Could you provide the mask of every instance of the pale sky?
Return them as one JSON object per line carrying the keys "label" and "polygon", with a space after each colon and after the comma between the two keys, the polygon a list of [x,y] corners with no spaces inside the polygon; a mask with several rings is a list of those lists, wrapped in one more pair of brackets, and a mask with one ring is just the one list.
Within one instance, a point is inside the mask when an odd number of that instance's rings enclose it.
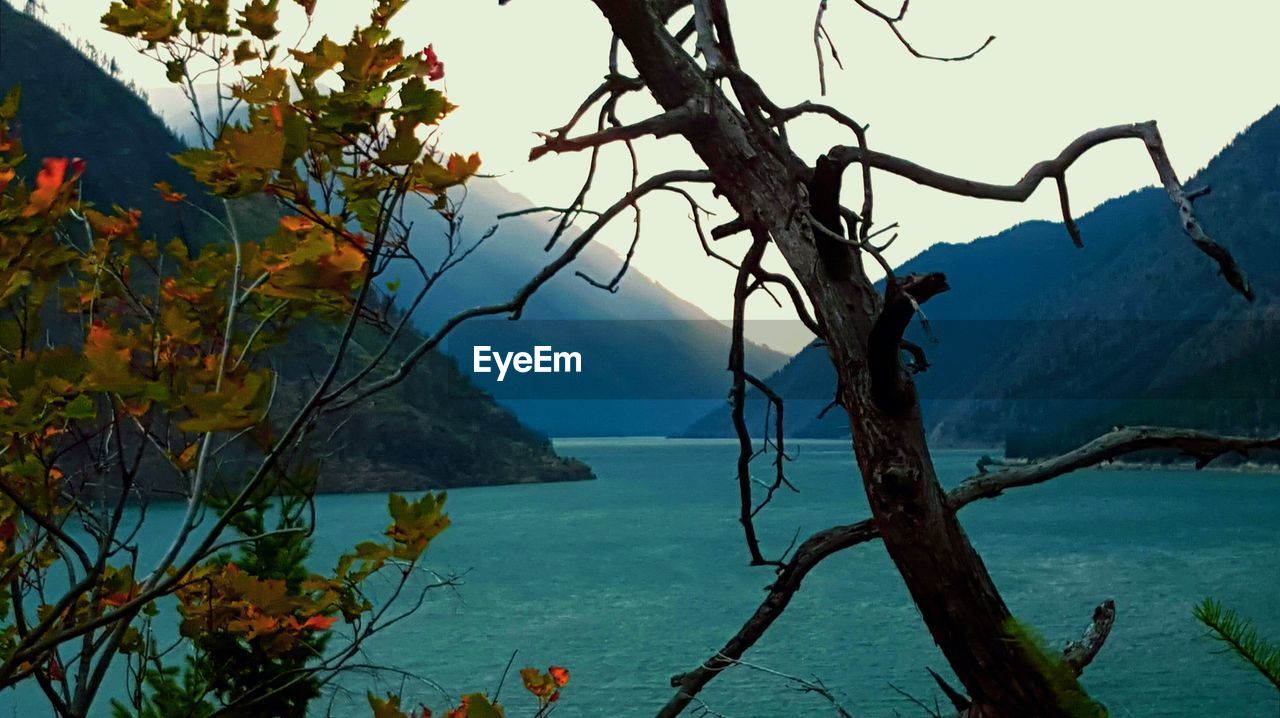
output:
{"label": "pale sky", "polygon": [[[842,71],[828,58],[828,102],[870,126],[871,146],[952,173],[997,182],[1013,182],[1034,162],[1054,155],[1076,135],[1099,126],[1157,119],[1175,166],[1184,177],[1197,171],[1237,133],[1280,101],[1273,74],[1280,65],[1280,3],[1275,0],[1220,0],[1212,3],[1181,0],[915,0],[903,29],[924,53],[963,54],[994,34],[997,40],[977,58],[960,64],[911,59],[880,22],[858,9],[852,0],[830,0],[826,22],[846,67]],[[394,25],[412,48],[432,43],[447,66],[447,91],[460,110],[445,122],[447,149],[482,153],[485,169],[538,205],[563,205],[573,197],[585,166],[586,153],[526,162],[536,132],[561,125],[607,70],[608,27],[590,0],[513,0],[504,8],[494,0],[413,0]],[[902,235],[888,255],[898,263],[937,242],[965,242],[1031,218],[1059,219],[1056,192],[1047,185],[1025,206],[953,198],[883,175],[877,181],[877,220],[902,224]],[[817,1],[728,0],[742,62],[779,105],[819,98],[812,34]],[[646,201],[645,233],[633,266],[719,319],[730,316],[732,271],[702,254],[678,197],[661,194]],[[1155,182],[1155,173],[1140,142],[1095,149],[1068,174],[1077,215],[1107,199]],[[164,86],[163,73],[149,61],[134,56],[126,42],[97,28],[107,0],[46,0],[50,21],[106,50],[143,88]],[[313,37],[325,32],[343,39],[372,4],[361,0],[319,0]],[[625,191],[630,174],[624,147],[607,152],[590,206],[603,209]],[[840,128],[816,119],[790,130],[791,143],[807,160],[852,137]],[[676,138],[639,144],[643,175],[696,164],[686,145]],[[623,252],[631,239],[631,220],[623,216],[601,241]],[[621,105],[623,121],[641,120],[655,109],[635,95]],[[753,318],[789,316],[765,299],[750,307]],[[301,15],[288,1],[280,3],[296,35],[302,29]],[[712,224],[732,218],[722,205]],[[855,182],[846,182],[847,192],[859,193]]]}

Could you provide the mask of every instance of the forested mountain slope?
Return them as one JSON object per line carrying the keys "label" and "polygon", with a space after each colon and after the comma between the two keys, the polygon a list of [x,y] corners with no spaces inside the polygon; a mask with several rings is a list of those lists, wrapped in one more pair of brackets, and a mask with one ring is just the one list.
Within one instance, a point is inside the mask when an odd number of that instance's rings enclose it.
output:
{"label": "forested mountain slope", "polygon": [[[0,2],[0,88],[20,84],[25,89],[16,130],[30,159],[26,170],[32,173],[43,156],[76,156],[85,160],[84,196],[96,204],[136,207],[143,211],[143,227],[161,237],[185,230],[198,241],[209,236],[196,211],[188,207],[180,216],[151,186],[164,179],[210,211],[221,211],[169,157],[184,145],[152,112],[147,103],[50,29]],[[592,478],[586,465],[557,456],[545,436],[526,427],[461,374],[450,359],[435,354],[424,361],[410,379],[358,408],[339,434],[339,450],[328,458],[321,489],[329,491],[397,490]],[[303,391],[302,381],[317,369],[310,364],[328,353],[304,342],[292,345],[278,357],[286,379],[278,400],[286,405]],[[271,207],[242,205],[237,211],[246,222],[274,223]],[[309,341],[320,343],[333,339],[327,327],[308,328]]]}
{"label": "forested mountain slope", "polygon": [[[1232,251],[1255,285],[1257,300],[1249,305],[1216,274],[1216,267],[1188,243],[1162,190],[1148,189],[1109,201],[1078,220],[1086,247],[1076,250],[1060,223],[1029,222],[967,244],[936,245],[898,267],[898,273],[944,271],[952,290],[931,300],[926,309],[937,343],[913,328],[913,338],[924,346],[932,367],[917,379],[934,445],[999,445],[1012,436],[1015,450],[1042,453],[1118,424],[1158,423],[1233,431],[1267,431],[1280,427],[1273,359],[1280,317],[1280,112],[1277,108],[1240,133],[1189,185],[1213,190],[1196,205],[1209,234]],[[848,430],[838,418],[814,418],[833,393],[833,374],[822,349],[810,347],[770,380],[783,394],[798,399],[788,410],[791,433],[803,436],[840,436]],[[706,416],[687,431],[691,435],[724,435],[729,430],[726,413]]]}

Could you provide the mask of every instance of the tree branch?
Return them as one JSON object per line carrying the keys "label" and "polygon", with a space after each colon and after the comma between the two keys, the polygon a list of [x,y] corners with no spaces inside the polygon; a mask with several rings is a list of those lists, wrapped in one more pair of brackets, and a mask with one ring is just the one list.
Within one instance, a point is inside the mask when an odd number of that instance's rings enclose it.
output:
{"label": "tree branch", "polygon": [[1113,600],[1107,599],[1095,609],[1091,622],[1080,639],[1067,645],[1063,652],[1063,660],[1078,677],[1087,665],[1096,657],[1108,637],[1116,617],[1116,608]]}
{"label": "tree branch", "polygon": [[923,275],[912,274],[901,278],[889,277],[883,307],[876,319],[868,338],[867,359],[873,399],[879,409],[896,416],[908,403],[909,379],[903,367],[901,356],[905,331],[921,305],[934,296],[949,289],[945,275],[937,272]]}
{"label": "tree branch", "polygon": [[910,0],[904,0],[897,14],[892,16],[879,10],[864,0],[854,0],[859,7],[881,20],[887,25],[903,47],[915,58],[947,62],[968,60],[980,53],[996,39],[994,35],[990,36],[976,49],[964,55],[952,56],[936,56],[919,52],[901,31],[898,25],[904,18],[908,9]]}
{"label": "tree branch", "polygon": [[697,122],[698,115],[690,108],[686,107],[666,112],[630,125],[612,127],[590,134],[572,138],[550,134],[538,133],[544,140],[543,144],[535,147],[530,151],[529,160],[534,161],[551,152],[559,153],[580,151],[597,147],[612,143],[637,139],[646,136],[660,138],[687,131]]}
{"label": "tree branch", "polygon": [[1158,427],[1128,427],[1116,429],[1070,452],[1032,464],[970,477],[948,493],[948,500],[955,510],[977,499],[998,496],[1007,489],[1041,483],[1066,474],[1136,452],[1164,449],[1174,449],[1195,458],[1198,469],[1224,454],[1234,452],[1244,453],[1253,450],[1280,448],[1280,436],[1265,438],[1237,436],[1221,436],[1194,430]]}
{"label": "tree branch", "polygon": [[1162,138],[1154,121],[1101,128],[1084,134],[1072,141],[1057,157],[1034,164],[1023,177],[1014,184],[1002,185],[976,181],[945,174],[895,156],[851,146],[835,147],[825,156],[844,167],[856,162],[903,177],[919,184],[948,193],[975,198],[1015,202],[1024,202],[1045,179],[1062,177],[1068,168],[1087,151],[1101,144],[1122,139],[1139,139],[1144,142],[1162,185],[1179,214],[1180,226],[1200,251],[1213,259],[1227,282],[1246,299],[1253,301],[1254,295],[1250,283],[1229,252],[1206,234],[1195,216],[1192,203],[1201,193],[1186,191],[1173,168],[1164,148]]}

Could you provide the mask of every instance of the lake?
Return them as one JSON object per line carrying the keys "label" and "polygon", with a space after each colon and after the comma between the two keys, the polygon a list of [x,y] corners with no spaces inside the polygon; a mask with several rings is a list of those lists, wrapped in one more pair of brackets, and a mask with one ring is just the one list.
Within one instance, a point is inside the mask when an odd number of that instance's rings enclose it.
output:
{"label": "lake", "polygon": [[[558,440],[557,449],[592,465],[600,479],[594,482],[467,489],[450,492],[452,526],[428,552],[431,569],[466,574],[459,589],[432,591],[425,608],[368,647],[368,662],[389,665],[456,692],[493,689],[512,651],[519,650],[514,666],[564,664],[573,676],[555,713],[556,718],[651,716],[672,694],[667,680],[708,657],[751,615],[773,573],[750,567],[737,520],[734,442],[648,439]],[[1193,604],[1210,594],[1255,620],[1263,634],[1280,640],[1280,476],[1228,472],[1093,470],[972,505],[960,515],[1014,613],[1056,646],[1079,635],[1100,600],[1114,598],[1119,616],[1108,643],[1084,675],[1085,686],[1117,716],[1186,716],[1277,717],[1280,706],[1275,690],[1214,643],[1192,617]],[[820,678],[857,717],[926,716],[894,687],[927,703],[944,702],[925,669],[946,669],[882,547],[874,542],[832,557],[812,572],[788,610],[746,660],[789,674]],[[768,554],[776,554],[796,535],[863,518],[868,509],[845,441],[797,441],[790,476],[801,492],[781,494],[758,522]],[[719,676],[700,696],[712,711],[731,718],[834,715],[822,698],[792,690],[784,680],[739,666]],[[318,559],[327,565],[342,548],[379,533],[387,523],[382,494],[319,497]],[[441,706],[434,689],[420,680],[355,673],[342,676],[333,714],[367,716],[363,691],[400,690]],[[949,486],[972,473],[979,451],[939,451],[938,471]],[[514,674],[501,693],[511,718],[533,714]],[[0,715],[34,716],[28,696],[0,695]],[[153,506],[157,543],[180,509]]]}

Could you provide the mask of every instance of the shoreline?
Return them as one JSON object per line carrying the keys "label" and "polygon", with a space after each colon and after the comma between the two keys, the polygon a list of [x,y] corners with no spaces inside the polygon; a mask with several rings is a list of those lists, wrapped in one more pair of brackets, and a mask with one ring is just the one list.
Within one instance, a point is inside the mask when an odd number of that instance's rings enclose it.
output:
{"label": "shoreline", "polygon": [[[1212,464],[1199,469],[1193,461],[1162,462],[1113,460],[1095,465],[1091,469],[1115,471],[1176,471],[1193,472],[1214,471],[1244,474],[1271,475],[1280,475],[1280,464],[1249,461],[1233,464],[1220,465]],[[1002,464],[1009,467],[1020,467],[1032,464],[1045,459],[1030,459],[1018,457],[1004,459]]]}

